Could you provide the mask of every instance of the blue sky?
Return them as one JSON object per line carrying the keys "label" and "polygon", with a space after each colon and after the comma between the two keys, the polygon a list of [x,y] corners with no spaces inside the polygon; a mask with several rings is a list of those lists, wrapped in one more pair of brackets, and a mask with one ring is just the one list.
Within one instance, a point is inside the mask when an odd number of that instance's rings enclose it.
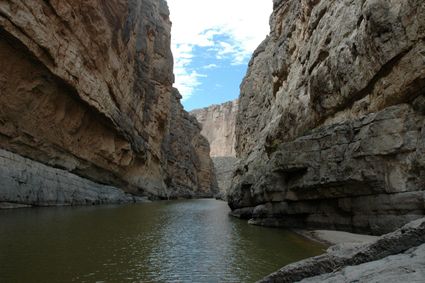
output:
{"label": "blue sky", "polygon": [[182,102],[187,111],[225,102],[237,98],[239,94],[239,86],[246,71],[247,65],[252,53],[269,32],[269,17],[272,11],[272,0],[168,0],[173,25],[172,30],[172,49],[174,57],[174,70],[176,81],[174,86],[178,88],[183,97]]}

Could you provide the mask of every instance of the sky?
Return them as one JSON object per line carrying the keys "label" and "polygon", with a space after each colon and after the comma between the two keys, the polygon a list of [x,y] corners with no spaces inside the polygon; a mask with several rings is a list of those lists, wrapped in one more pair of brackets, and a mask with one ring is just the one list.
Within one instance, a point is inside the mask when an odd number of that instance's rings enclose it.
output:
{"label": "sky", "polygon": [[172,24],[172,50],[174,58],[175,87],[177,87],[183,97],[182,102],[186,110],[206,107],[212,104],[218,104],[235,99],[239,96],[239,86],[247,70],[247,65],[254,50],[265,38],[269,31],[269,17],[272,11],[272,0],[167,0],[169,7]]}

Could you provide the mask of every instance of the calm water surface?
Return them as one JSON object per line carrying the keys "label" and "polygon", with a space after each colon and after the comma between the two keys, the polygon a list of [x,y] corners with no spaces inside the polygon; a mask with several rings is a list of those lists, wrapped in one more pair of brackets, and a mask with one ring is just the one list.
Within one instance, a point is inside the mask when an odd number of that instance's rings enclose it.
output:
{"label": "calm water surface", "polygon": [[213,200],[192,200],[188,201],[160,202],[145,204],[122,206],[107,206],[72,208],[41,208],[0,211],[0,282],[253,282],[291,262],[322,253],[324,247],[300,237],[286,230],[265,228],[249,225],[244,221],[228,216],[229,210],[225,202]]}

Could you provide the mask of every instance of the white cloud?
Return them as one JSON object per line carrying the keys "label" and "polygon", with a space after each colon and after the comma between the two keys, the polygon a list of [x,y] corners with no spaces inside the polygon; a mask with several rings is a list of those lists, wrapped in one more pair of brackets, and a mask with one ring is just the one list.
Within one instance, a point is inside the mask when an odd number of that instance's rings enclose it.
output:
{"label": "white cloud", "polygon": [[204,77],[206,77],[206,75],[201,74],[196,71],[189,71],[184,68],[175,68],[175,76],[179,78],[179,80],[176,80],[174,86],[179,89],[179,91],[182,95],[184,100],[185,96],[187,98],[186,99],[194,94],[195,93],[193,93],[196,88],[201,85],[199,78]]}
{"label": "white cloud", "polygon": [[209,64],[202,67],[204,69],[213,69],[218,68],[218,65],[216,64]]}
{"label": "white cloud", "polygon": [[[272,0],[168,0],[173,25],[172,30],[172,49],[175,61],[175,73],[176,81],[175,86],[179,88],[184,100],[191,96],[200,84],[199,79],[202,75],[195,70],[188,68],[195,58],[193,54],[196,47],[208,48],[218,60],[227,59],[231,60],[233,66],[245,63],[255,49],[267,35],[269,31],[268,20],[272,10]],[[216,40],[215,36],[220,36],[220,41]]]}

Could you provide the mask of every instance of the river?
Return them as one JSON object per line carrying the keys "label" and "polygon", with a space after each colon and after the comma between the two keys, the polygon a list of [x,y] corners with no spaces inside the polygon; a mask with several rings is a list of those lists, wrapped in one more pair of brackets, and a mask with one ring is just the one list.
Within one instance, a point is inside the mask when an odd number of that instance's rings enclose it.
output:
{"label": "river", "polygon": [[0,282],[209,282],[253,282],[276,270],[286,264],[323,252],[324,247],[283,229],[274,229],[248,225],[245,221],[228,216],[229,209],[226,202],[208,199],[198,200],[156,202],[136,205],[21,209],[0,211]]}

